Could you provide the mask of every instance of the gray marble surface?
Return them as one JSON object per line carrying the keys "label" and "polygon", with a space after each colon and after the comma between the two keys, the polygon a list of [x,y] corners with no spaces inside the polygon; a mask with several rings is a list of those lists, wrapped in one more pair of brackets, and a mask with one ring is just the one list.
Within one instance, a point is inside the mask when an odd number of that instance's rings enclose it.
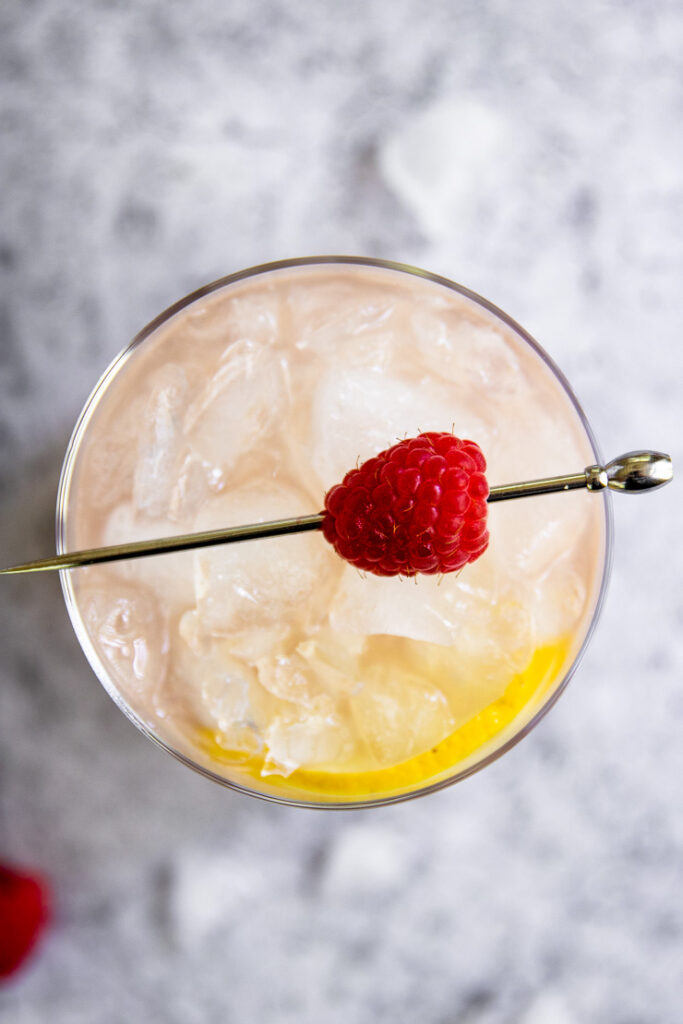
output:
{"label": "gray marble surface", "polygon": [[[681,454],[683,219],[683,12],[678,2],[603,2],[355,0],[309,4],[256,0],[177,2],[5,0],[0,9],[2,212],[0,219],[0,563],[50,550],[56,479],[72,425],[96,377],[125,342],[161,308],[201,283],[252,263],[293,255],[340,251],[411,261],[461,281],[500,304],[536,335],[572,380],[607,454],[647,445]],[[680,1020],[683,985],[683,623],[680,483],[655,496],[615,501],[615,565],[607,606],[580,671],[557,707],[527,740],[485,773],[438,795],[384,810],[333,814],[274,807],[215,788],[158,751],[125,721],[93,677],[71,632],[55,578],[4,580],[0,606],[0,857],[34,865],[51,877],[56,903],[54,927],[31,965],[0,993],[0,1019],[8,1024],[149,1022],[422,1022],[426,1024],[656,1024]]]}

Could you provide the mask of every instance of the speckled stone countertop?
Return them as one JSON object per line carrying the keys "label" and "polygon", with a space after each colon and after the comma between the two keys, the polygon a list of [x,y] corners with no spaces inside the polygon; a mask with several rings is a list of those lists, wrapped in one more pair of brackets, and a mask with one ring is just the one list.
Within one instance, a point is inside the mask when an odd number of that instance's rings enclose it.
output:
{"label": "speckled stone countertop", "polygon": [[[2,214],[0,218],[0,562],[51,550],[56,482],[71,427],[91,386],[110,359],[158,311],[199,284],[251,264],[285,256],[330,252],[373,255],[416,263],[460,281],[501,305],[539,339],[571,379],[607,455],[646,445],[681,455],[683,220],[683,12],[679,3],[439,2],[381,0],[303,5],[264,0],[134,3],[6,0],[0,11]],[[438,795],[387,809],[336,814],[281,808],[222,791],[176,763],[135,732],[96,682],[71,631],[56,578],[4,580],[0,608],[0,858],[32,865],[48,874],[55,892],[55,923],[35,959],[0,994],[2,1024],[117,1024],[121,1021],[371,1024],[659,1024],[680,1019],[683,984],[683,617],[680,483],[654,496],[615,500],[616,558],[606,609],[581,668],[557,707],[528,739],[487,771]]]}

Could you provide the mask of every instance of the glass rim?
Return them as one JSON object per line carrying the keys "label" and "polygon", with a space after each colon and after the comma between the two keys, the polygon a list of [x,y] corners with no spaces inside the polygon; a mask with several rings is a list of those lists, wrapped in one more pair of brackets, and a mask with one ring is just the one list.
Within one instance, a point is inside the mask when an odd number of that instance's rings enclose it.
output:
{"label": "glass rim", "polygon": [[[222,776],[200,764],[159,737],[130,707],[108,673],[87,632],[80,614],[69,570],[60,570],[59,575],[67,611],[78,641],[95,676],[120,710],[146,737],[183,764],[208,779],[237,792],[273,803],[317,810],[357,810],[404,802],[442,790],[478,772],[500,758],[528,735],[555,704],[568,685],[583,658],[603,608],[611,572],[613,553],[613,525],[611,495],[607,490],[601,492],[605,535],[601,578],[590,621],[580,647],[560,681],[529,720],[500,746],[468,766],[438,781],[401,793],[348,800],[307,799],[261,791]],[[444,287],[472,301],[508,326],[534,351],[553,374],[572,404],[598,463],[603,465],[603,459],[595,436],[586,415],[564,373],[537,341],[516,321],[493,303],[472,290],[445,277],[405,263],[370,257],[322,255],[286,259],[255,265],[217,279],[191,292],[165,309],[137,333],[107,366],[87,398],[70,436],[60,474],[56,508],[56,548],[58,554],[65,553],[68,503],[75,462],[80,442],[101,397],[111,381],[140,345],[167,321],[197,301],[229,285],[266,274],[301,267],[340,265],[378,268],[420,278]]]}

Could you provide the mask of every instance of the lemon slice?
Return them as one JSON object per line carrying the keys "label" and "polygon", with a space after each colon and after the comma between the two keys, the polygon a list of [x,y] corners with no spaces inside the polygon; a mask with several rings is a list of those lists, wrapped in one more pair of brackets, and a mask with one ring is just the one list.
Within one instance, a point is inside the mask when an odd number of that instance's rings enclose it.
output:
{"label": "lemon slice", "polygon": [[526,669],[513,676],[501,696],[459,727],[434,747],[403,762],[384,768],[356,771],[337,769],[298,769],[287,778],[269,774],[266,784],[261,774],[263,758],[221,748],[209,730],[201,730],[200,746],[212,760],[234,766],[240,774],[257,779],[261,791],[280,790],[283,796],[304,792],[331,800],[380,796],[406,792],[440,781],[505,730],[535,697],[535,703],[548,691],[559,676],[569,653],[570,639],[564,639],[537,649]]}

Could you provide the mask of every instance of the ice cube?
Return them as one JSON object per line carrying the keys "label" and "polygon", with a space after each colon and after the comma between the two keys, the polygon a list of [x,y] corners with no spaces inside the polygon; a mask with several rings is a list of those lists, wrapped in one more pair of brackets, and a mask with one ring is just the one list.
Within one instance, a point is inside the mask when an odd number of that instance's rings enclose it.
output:
{"label": "ice cube", "polygon": [[587,608],[587,589],[585,578],[572,563],[568,556],[552,564],[537,582],[534,588],[533,620],[536,633],[540,641],[551,640],[573,632]]}
{"label": "ice cube", "polygon": [[291,286],[287,299],[291,328],[297,349],[314,351],[328,360],[340,357],[347,365],[367,352],[371,360],[386,357],[392,334],[387,328],[390,324],[396,307],[396,294],[378,284],[368,286],[359,281],[348,282],[322,280],[309,282],[305,287]]}
{"label": "ice cube", "polygon": [[[192,552],[177,552],[121,561],[116,563],[112,571],[130,580],[144,583],[156,594],[162,607],[172,614],[195,605],[193,561]],[[179,531],[169,526],[167,520],[141,519],[132,504],[124,503],[112,510],[105,523],[101,543],[106,546],[165,537]]]}
{"label": "ice cube", "polygon": [[[569,400],[557,385],[555,389],[541,378],[529,382],[528,399],[524,401],[510,400],[504,410],[506,430],[501,430],[486,454],[489,465],[489,477],[491,484],[507,483],[582,471],[585,466],[595,461],[579,420],[569,407]],[[535,504],[540,502],[544,512],[560,503],[567,509],[576,501],[590,496],[580,492],[566,494],[555,494],[533,499]]]}
{"label": "ice cube", "polygon": [[98,422],[98,436],[97,442],[81,448],[83,461],[80,473],[80,484],[83,494],[87,496],[88,506],[98,514],[125,500],[129,500],[133,489],[134,458],[140,431],[140,424],[144,416],[147,399],[141,395],[110,410],[104,410],[102,422]]}
{"label": "ice cube", "polygon": [[484,556],[454,577],[445,577],[442,597],[441,612],[451,629],[451,643],[463,665],[463,671],[469,676],[473,670],[481,680],[507,685],[513,675],[527,666],[534,649],[530,587],[517,576]]}
{"label": "ice cube", "polygon": [[220,731],[226,732],[234,725],[252,725],[252,707],[250,699],[250,682],[242,666],[223,657],[218,665],[204,665],[200,691],[203,704]]}
{"label": "ice cube", "polygon": [[283,655],[291,649],[290,639],[291,631],[287,626],[277,626],[269,628],[245,630],[244,632],[233,634],[229,640],[230,649],[239,657],[254,665],[262,658],[279,656]]}
{"label": "ice cube", "polygon": [[224,479],[221,470],[211,466],[193,454],[187,454],[178,468],[178,474],[171,493],[168,512],[169,518],[174,522],[190,525],[201,508],[211,495],[220,491],[224,485]]}
{"label": "ice cube", "polygon": [[236,749],[256,752],[262,748],[262,731],[267,720],[267,696],[261,691],[254,669],[234,656],[226,642],[210,638],[198,641],[191,619],[185,615],[180,624],[180,640],[174,645],[174,674],[178,684],[200,722],[214,731],[217,742],[227,749]]}
{"label": "ice cube", "polygon": [[312,464],[325,490],[342,480],[344,475],[360,461],[366,460],[405,437],[431,430],[450,431],[455,423],[456,432],[466,426],[468,436],[482,435],[482,429],[477,428],[478,419],[468,412],[468,424],[458,423],[458,410],[446,387],[432,380],[418,379],[411,382],[390,376],[376,368],[333,367],[324,373],[319,382],[313,402],[308,440],[312,456]]}
{"label": "ice cube", "polygon": [[180,618],[178,624],[178,632],[179,636],[191,651],[198,655],[206,653],[210,639],[201,629],[196,608],[185,612]]}
{"label": "ice cube", "polygon": [[168,658],[169,640],[167,619],[153,593],[143,586],[125,582],[109,575],[100,585],[88,584],[78,588],[78,598],[84,622],[93,643],[107,670],[113,677],[118,687],[136,711],[146,714],[150,706],[155,704],[166,677]]}
{"label": "ice cube", "polygon": [[217,292],[194,304],[183,314],[185,318],[184,327],[202,347],[202,352],[212,351],[218,346],[222,352],[229,343],[244,340],[272,346],[277,340],[279,332],[281,298],[266,289],[244,289],[241,293],[233,294],[234,285],[230,292]]}
{"label": "ice cube", "polygon": [[322,628],[310,638],[300,642],[296,648],[297,653],[303,658],[327,692],[336,699],[354,692],[359,685],[360,671],[360,661],[366,645],[366,637],[347,633],[340,633],[328,628]]}
{"label": "ice cube", "polygon": [[231,339],[252,341],[264,345],[272,346],[277,342],[280,330],[281,298],[277,293],[263,290],[253,291],[231,297],[225,320],[228,333]]}
{"label": "ice cube", "polygon": [[167,515],[185,444],[182,431],[182,418],[187,396],[187,380],[184,370],[179,366],[169,363],[159,369],[138,430],[137,459],[135,466],[133,485],[133,503],[139,513],[152,519]]}
{"label": "ice cube", "polygon": [[585,503],[594,499],[591,494],[575,492],[546,495],[516,502],[506,502],[492,508],[489,518],[490,548],[492,552],[504,553],[508,564],[517,568],[526,580],[534,580],[558,560],[581,543],[587,529],[589,510]]}
{"label": "ice cube", "polygon": [[[199,551],[195,555],[195,589],[198,613],[204,630],[219,635],[229,635],[247,630],[290,625],[299,620],[314,621],[325,615],[331,591],[336,584],[342,563],[318,532],[258,540]],[[201,530],[308,514],[312,512],[310,504],[298,491],[274,481],[271,485],[252,486],[227,492],[209,502],[203,509],[196,522],[196,529]]]}
{"label": "ice cube", "polygon": [[266,729],[265,738],[267,753],[262,772],[264,776],[275,774],[287,777],[298,768],[308,768],[329,764],[337,765],[349,759],[354,747],[352,735],[349,726],[343,718],[325,708],[317,714],[313,709],[299,713],[289,712],[275,716]]}
{"label": "ice cube", "polygon": [[457,641],[452,648],[414,640],[398,640],[391,637],[374,637],[369,639],[367,652],[368,664],[381,661],[387,672],[393,671],[399,679],[407,672],[438,687],[447,700],[456,728],[475,716],[486,706],[500,697],[516,672],[509,664],[500,665],[500,659],[484,650],[474,655],[459,647]]}
{"label": "ice cube", "polygon": [[[533,652],[532,595],[529,585],[504,571],[492,561],[482,558],[458,574],[448,574],[441,579],[423,576],[410,580],[363,577],[350,568],[345,570],[331,607],[330,624],[333,629],[369,637],[362,663],[371,664],[376,655],[400,671],[402,662],[416,675],[425,675],[441,686],[441,678],[456,713],[470,707],[469,688],[478,688],[493,701],[516,673],[527,667]],[[378,641],[385,641],[385,645],[378,654]]]}
{"label": "ice cube", "polygon": [[478,396],[479,403],[484,392],[487,404],[516,397],[523,400],[528,393],[528,386],[510,333],[484,320],[476,321],[460,312],[451,311],[438,314],[426,308],[419,308],[411,316],[416,347],[428,368],[454,385],[461,396]]}
{"label": "ice cube", "polygon": [[394,764],[418,754],[437,744],[453,730],[454,722],[447,700],[440,689],[415,675],[382,667],[373,669],[363,681],[363,686],[350,699],[351,713],[358,734],[381,765]]}
{"label": "ice cube", "polygon": [[363,578],[347,569],[332,604],[331,627],[368,635],[359,670],[362,679],[363,666],[380,661],[400,675],[403,671],[430,680],[445,692],[457,720],[466,719],[500,695],[516,673],[526,668],[533,654],[535,639],[532,618],[533,595],[528,584],[504,571],[492,561],[482,558],[458,574],[448,574],[440,581],[430,577],[418,577],[414,580]]}
{"label": "ice cube", "polygon": [[185,435],[194,452],[203,461],[224,471],[229,469],[247,452],[259,445],[270,428],[282,418],[286,395],[282,368],[270,348],[261,343],[245,339],[233,343],[225,351],[209,383],[187,411],[184,423]]}
{"label": "ice cube", "polygon": [[434,577],[420,576],[413,579],[383,578],[368,574],[361,575],[356,569],[346,566],[330,609],[330,624],[336,632],[362,635],[387,634],[439,644],[449,645],[454,640],[450,609],[444,598],[449,588],[449,584]]}
{"label": "ice cube", "polygon": [[[267,691],[277,698],[309,709],[321,705],[322,689],[309,665],[301,655],[294,653],[290,656],[263,656],[256,663],[259,681]],[[334,710],[334,705],[325,694],[330,710]]]}
{"label": "ice cube", "polygon": [[[293,644],[290,640],[291,630],[287,627],[277,627],[247,630],[233,634],[225,641],[231,654],[255,668],[259,659],[284,655],[293,649]],[[181,615],[178,627],[179,635],[195,654],[205,654],[214,640],[212,635],[204,630],[196,608]]]}
{"label": "ice cube", "polygon": [[532,595],[503,587],[489,596],[475,592],[462,592],[458,586],[451,596],[452,643],[449,647],[410,639],[396,640],[391,637],[375,637],[368,640],[367,660],[369,664],[380,659],[388,671],[413,673],[437,686],[445,695],[457,726],[461,725],[501,696],[516,674],[526,669],[531,659],[536,643],[532,620]]}

